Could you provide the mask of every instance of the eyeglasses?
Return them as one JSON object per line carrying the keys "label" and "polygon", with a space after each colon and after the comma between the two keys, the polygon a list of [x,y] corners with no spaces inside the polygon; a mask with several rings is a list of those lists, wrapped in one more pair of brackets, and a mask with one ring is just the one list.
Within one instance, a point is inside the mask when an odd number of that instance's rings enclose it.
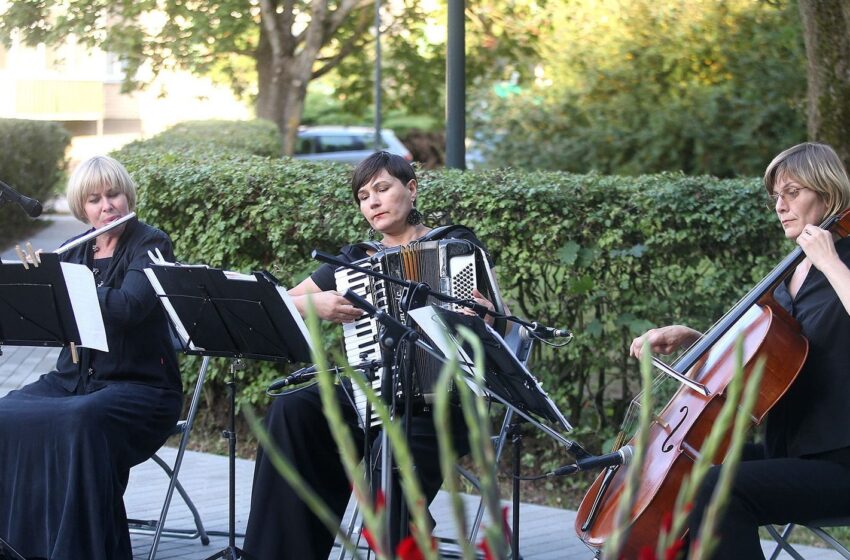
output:
{"label": "eyeglasses", "polygon": [[774,208],[777,202],[780,198],[787,203],[796,199],[802,190],[806,189],[806,187],[792,187],[783,190],[779,193],[772,193],[767,196],[769,196],[767,203],[769,207]]}

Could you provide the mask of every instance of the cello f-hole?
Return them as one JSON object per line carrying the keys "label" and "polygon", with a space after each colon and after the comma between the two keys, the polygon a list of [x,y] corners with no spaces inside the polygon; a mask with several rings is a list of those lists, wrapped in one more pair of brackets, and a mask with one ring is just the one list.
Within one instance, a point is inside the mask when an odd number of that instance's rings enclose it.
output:
{"label": "cello f-hole", "polygon": [[662,444],[661,448],[662,452],[667,453],[674,449],[676,447],[670,443],[670,439],[676,432],[686,419],[690,410],[686,404],[678,411],[683,414],[679,421],[674,428],[670,431]]}

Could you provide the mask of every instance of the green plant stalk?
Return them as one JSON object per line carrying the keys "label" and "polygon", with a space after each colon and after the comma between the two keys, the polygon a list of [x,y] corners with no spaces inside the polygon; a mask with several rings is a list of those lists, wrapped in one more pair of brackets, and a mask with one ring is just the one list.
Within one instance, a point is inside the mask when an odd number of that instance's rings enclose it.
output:
{"label": "green plant stalk", "polygon": [[688,505],[692,503],[708,471],[714,464],[714,460],[733,422],[739,406],[744,385],[743,366],[743,347],[742,338],[738,337],[735,344],[735,370],[725,392],[725,400],[708,436],[702,445],[698,456],[687,478],[680,489],[673,512],[671,530],[666,535],[664,540],[659,540],[658,547],[659,554],[668,548],[676,538],[684,532],[688,514],[685,510]]}
{"label": "green plant stalk", "polygon": [[699,531],[700,537],[696,543],[696,549],[691,557],[697,560],[710,558],[711,554],[717,543],[714,531],[720,518],[724,513],[745,442],[748,430],[752,423],[751,413],[757,398],[761,380],[764,372],[764,360],[760,359],[755,366],[747,383],[742,405],[737,411],[730,448],[722,468],[720,476]]}
{"label": "green plant stalk", "polygon": [[650,388],[652,384],[651,367],[651,355],[647,342],[642,351],[641,370],[642,387],[638,430],[635,436],[635,447],[633,463],[629,465],[626,481],[616,515],[615,529],[606,541],[603,551],[603,559],[614,559],[619,558],[620,551],[627,538],[631,523],[631,514],[636,494],[636,490],[645,459],[649,428],[651,421],[653,401],[653,396]]}
{"label": "green plant stalk", "polygon": [[[339,451],[344,468],[354,491],[365,524],[377,543],[381,543],[379,551],[375,551],[379,558],[386,558],[388,548],[384,530],[386,511],[377,512],[372,502],[371,493],[366,481],[365,470],[348,428],[344,421],[336,393],[333,377],[329,372],[328,362],[325,353],[315,350],[313,357],[319,371],[317,375],[324,414],[328,421],[331,433]],[[312,300],[308,298],[307,313],[307,322],[314,349],[321,348],[321,340],[319,322]]]}
{"label": "green plant stalk", "polygon": [[330,533],[335,534],[341,542],[343,547],[356,558],[361,558],[356,546],[341,529],[341,521],[308,485],[295,468],[280,451],[251,406],[246,406],[243,410],[251,429],[258,439],[271,463],[304,503],[314,512]]}
{"label": "green plant stalk", "polygon": [[453,380],[457,383],[463,383],[460,375],[456,357],[452,357],[443,367],[436,385],[434,411],[434,421],[439,447],[440,464],[445,488],[449,492],[453,516],[457,530],[457,541],[461,549],[462,558],[466,560],[475,560],[475,550],[467,539],[467,526],[464,506],[456,476],[455,467],[457,460],[457,455],[452,442],[450,422],[450,386]]}
{"label": "green plant stalk", "polygon": [[[478,398],[463,380],[456,384],[465,421],[469,431],[469,441],[473,460],[481,470],[480,484],[482,497],[491,522],[484,532],[490,551],[494,558],[501,560],[507,558],[507,548],[502,527],[501,505],[498,486],[496,482],[495,453],[491,441],[486,404],[483,399]],[[458,331],[458,336],[472,345],[474,358],[473,379],[479,389],[483,391],[485,366],[483,346],[477,336],[468,329],[461,327]]]}
{"label": "green plant stalk", "polygon": [[396,465],[401,473],[400,482],[403,494],[413,521],[413,535],[424,558],[429,559],[437,559],[437,553],[432,546],[431,535],[431,529],[428,521],[427,504],[414,468],[414,463],[400,422],[396,422],[390,416],[389,411],[370,385],[360,377],[355,375],[352,379],[364,393],[381,421],[382,428],[388,437],[392,450],[392,454]]}

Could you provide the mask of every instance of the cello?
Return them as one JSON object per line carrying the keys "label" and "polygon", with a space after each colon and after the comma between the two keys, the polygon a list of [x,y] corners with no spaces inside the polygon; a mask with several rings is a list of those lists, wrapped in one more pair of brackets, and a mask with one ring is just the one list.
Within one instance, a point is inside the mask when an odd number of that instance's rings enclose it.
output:
{"label": "cello", "polygon": [[[635,558],[644,546],[654,547],[664,515],[672,512],[681,484],[692,469],[701,448],[724,404],[726,389],[736,371],[735,342],[740,336],[743,349],[743,368],[746,381],[758,361],[764,360],[764,372],[751,418],[752,425],[759,425],[791,386],[805,363],[808,351],[808,343],[795,319],[774,299],[773,292],[806,256],[798,246],[670,366],[652,357],[653,365],[681,382],[681,386],[650,424],[645,458],[635,491],[635,501],[628,518],[629,532],[620,552],[624,558]],[[578,509],[575,524],[576,535],[589,547],[601,550],[607,539],[616,529],[617,512],[627,478],[628,465],[609,467],[598,476],[585,495]],[[827,219],[820,226],[841,238],[850,236],[850,209]],[[728,443],[728,434],[715,459],[723,461]]]}

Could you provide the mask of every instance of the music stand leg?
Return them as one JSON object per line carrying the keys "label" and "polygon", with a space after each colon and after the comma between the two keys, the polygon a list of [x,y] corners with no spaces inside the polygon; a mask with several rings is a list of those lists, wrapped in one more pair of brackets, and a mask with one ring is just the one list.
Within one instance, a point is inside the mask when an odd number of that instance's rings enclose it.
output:
{"label": "music stand leg", "polygon": [[235,483],[236,447],[235,405],[236,371],[244,369],[244,363],[239,359],[232,359],[230,369],[230,377],[227,383],[230,408],[228,430],[223,432],[223,436],[228,440],[229,462],[229,511],[228,544],[226,548],[207,558],[209,560],[223,558],[227,560],[236,560],[242,557],[243,551],[236,546],[235,537],[236,533],[235,526]]}
{"label": "music stand leg", "polygon": [[512,552],[512,558],[519,559],[520,505],[520,478],[522,441],[521,424],[519,421],[514,421],[511,426],[512,444],[513,451],[512,464],[513,475],[512,486],[512,522],[513,524],[511,548]]}
{"label": "music stand leg", "polygon": [[0,537],[0,560],[25,560],[25,558],[21,555],[4,540]]}

